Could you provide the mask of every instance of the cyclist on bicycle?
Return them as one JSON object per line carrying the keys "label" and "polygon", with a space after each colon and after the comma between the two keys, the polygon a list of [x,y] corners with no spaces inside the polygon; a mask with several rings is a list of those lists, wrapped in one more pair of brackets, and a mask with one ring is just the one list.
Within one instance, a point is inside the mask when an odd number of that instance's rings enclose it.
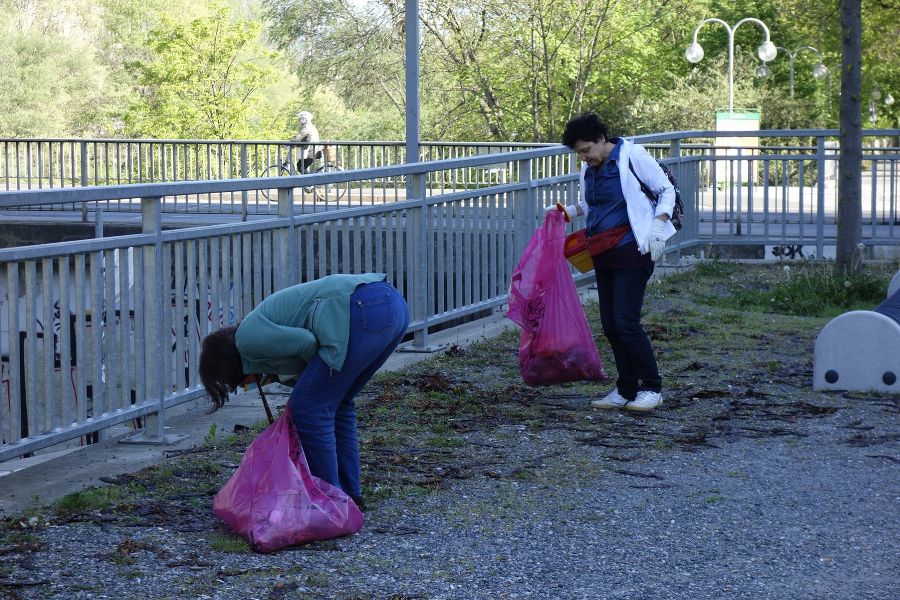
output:
{"label": "cyclist on bicycle", "polygon": [[299,126],[299,129],[291,141],[295,142],[299,142],[303,145],[308,147],[305,158],[302,158],[297,161],[297,171],[303,174],[309,166],[317,159],[322,158],[322,150],[314,147],[320,140],[319,133],[312,121],[313,117],[311,113],[307,111],[302,111],[297,114]]}

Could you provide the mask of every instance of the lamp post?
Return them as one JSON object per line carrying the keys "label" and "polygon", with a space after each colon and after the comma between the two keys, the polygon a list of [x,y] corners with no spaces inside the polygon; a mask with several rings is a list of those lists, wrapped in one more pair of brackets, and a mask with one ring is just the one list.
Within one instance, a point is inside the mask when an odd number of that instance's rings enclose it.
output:
{"label": "lamp post", "polygon": [[[877,120],[877,101],[881,99],[881,93],[879,87],[877,83],[875,83],[872,89],[870,94],[869,113],[869,121],[874,124]],[[893,101],[893,98],[890,99]]]}
{"label": "lamp post", "polygon": [[821,80],[825,78],[829,75],[829,70],[824,64],[821,52],[817,49],[811,46],[801,46],[792,51],[776,45],[777,50],[782,50],[788,54],[790,67],[789,80],[790,98],[794,99],[794,75],[795,71],[794,66],[796,57],[804,50],[808,50],[816,53],[818,57],[819,61],[813,68],[812,72],[813,76],[816,80]]}
{"label": "lamp post", "polygon": [[703,49],[697,41],[699,30],[705,23],[718,23],[725,27],[728,33],[728,68],[729,90],[729,111],[733,112],[734,106],[734,35],[739,26],[747,22],[752,22],[762,29],[765,34],[765,40],[759,47],[757,51],[759,58],[764,62],[773,60],[777,54],[776,46],[771,41],[768,27],[760,20],[753,18],[745,18],[739,21],[732,27],[722,20],[715,18],[709,18],[701,21],[694,30],[693,41],[686,49],[685,56],[688,61],[695,64],[701,61],[704,55]]}

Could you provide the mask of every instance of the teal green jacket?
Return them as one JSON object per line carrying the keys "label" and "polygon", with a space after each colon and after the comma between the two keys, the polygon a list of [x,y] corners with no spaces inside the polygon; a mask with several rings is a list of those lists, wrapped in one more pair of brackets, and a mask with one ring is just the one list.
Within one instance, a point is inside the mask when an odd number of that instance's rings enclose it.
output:
{"label": "teal green jacket", "polygon": [[330,368],[340,371],[346,358],[350,324],[350,297],[358,285],[385,280],[387,276],[383,272],[357,275],[335,275],[285,288],[267,297],[242,320],[236,332],[236,345],[241,356],[245,374],[263,373],[297,375],[317,353]]}

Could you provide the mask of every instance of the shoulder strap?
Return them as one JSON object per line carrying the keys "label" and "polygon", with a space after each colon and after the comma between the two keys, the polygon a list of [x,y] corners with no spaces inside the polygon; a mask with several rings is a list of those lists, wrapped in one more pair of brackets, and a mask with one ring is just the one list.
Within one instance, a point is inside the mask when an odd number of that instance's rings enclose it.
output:
{"label": "shoulder strap", "polygon": [[634,168],[633,163],[630,159],[629,161],[629,167],[632,173],[637,180],[643,193],[653,202],[658,202],[658,197],[653,192],[641,179],[637,174]]}

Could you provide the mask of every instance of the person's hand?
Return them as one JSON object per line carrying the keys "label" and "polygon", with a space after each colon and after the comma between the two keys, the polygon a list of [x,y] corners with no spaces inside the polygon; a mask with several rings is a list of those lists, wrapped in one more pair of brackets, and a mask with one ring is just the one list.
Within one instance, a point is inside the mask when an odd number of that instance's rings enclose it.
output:
{"label": "person's hand", "polygon": [[569,222],[577,216],[577,207],[573,205],[565,206],[558,202],[556,204],[543,207],[546,213],[554,210],[564,213],[565,221]]}
{"label": "person's hand", "polygon": [[645,246],[650,253],[652,262],[656,262],[663,256],[665,247],[664,231],[665,229],[665,222],[660,219],[654,219],[649,232]]}

